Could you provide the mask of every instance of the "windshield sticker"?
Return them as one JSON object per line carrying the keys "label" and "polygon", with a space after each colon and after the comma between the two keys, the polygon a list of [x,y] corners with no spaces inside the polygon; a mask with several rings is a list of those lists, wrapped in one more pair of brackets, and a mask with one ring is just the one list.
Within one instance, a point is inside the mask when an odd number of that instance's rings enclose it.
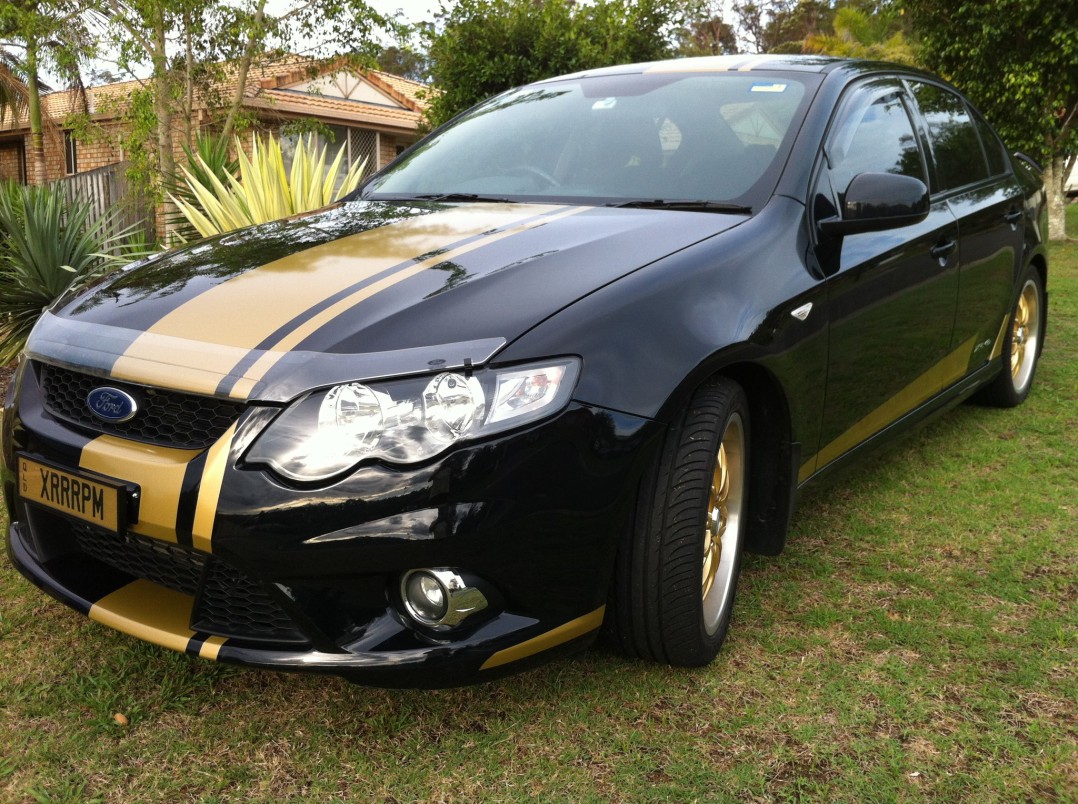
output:
{"label": "windshield sticker", "polygon": [[751,92],[756,92],[779,93],[785,92],[787,88],[787,84],[783,83],[771,83],[757,82],[752,85],[750,89]]}
{"label": "windshield sticker", "polygon": [[591,106],[592,110],[604,110],[613,109],[617,103],[617,98],[613,97],[608,97],[597,101]]}

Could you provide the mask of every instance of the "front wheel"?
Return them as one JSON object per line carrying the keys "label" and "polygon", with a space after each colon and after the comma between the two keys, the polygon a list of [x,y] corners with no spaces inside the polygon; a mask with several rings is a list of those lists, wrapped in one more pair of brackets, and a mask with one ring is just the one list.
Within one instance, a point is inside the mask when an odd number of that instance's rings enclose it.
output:
{"label": "front wheel", "polygon": [[978,394],[978,400],[999,407],[1013,407],[1023,403],[1031,389],[1044,335],[1045,305],[1043,284],[1039,273],[1034,269],[1029,269],[1013,311],[1003,345],[1001,359],[1002,365],[1000,373]]}
{"label": "front wheel", "polygon": [[726,636],[735,596],[747,515],[750,420],[746,396],[738,384],[721,376],[701,387],[668,433],[660,455],[642,483],[633,530],[619,554],[611,601],[609,629],[622,650],[631,655],[680,666],[702,666],[713,660]]}

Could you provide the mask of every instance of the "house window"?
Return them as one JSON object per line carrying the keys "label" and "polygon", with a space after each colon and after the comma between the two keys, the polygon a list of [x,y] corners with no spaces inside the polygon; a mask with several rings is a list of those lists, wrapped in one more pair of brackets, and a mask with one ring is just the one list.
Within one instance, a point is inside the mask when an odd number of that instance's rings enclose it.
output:
{"label": "house window", "polygon": [[64,131],[65,170],[66,175],[72,175],[78,173],[77,150],[77,141],[72,131]]}
{"label": "house window", "polygon": [[[379,168],[380,133],[372,130],[340,126],[326,126],[333,138],[315,134],[313,140],[316,147],[326,146],[326,165],[331,164],[341,149],[346,149],[339,176],[341,180],[351,164],[366,159],[366,164],[363,175],[367,176]],[[301,139],[306,140],[307,135],[280,134],[280,143],[286,168],[290,168],[296,145]]]}
{"label": "house window", "polygon": [[362,175],[366,176],[376,171],[379,167],[379,132],[364,129],[352,128],[349,132],[349,141],[350,155],[353,162],[366,159],[366,165]]}

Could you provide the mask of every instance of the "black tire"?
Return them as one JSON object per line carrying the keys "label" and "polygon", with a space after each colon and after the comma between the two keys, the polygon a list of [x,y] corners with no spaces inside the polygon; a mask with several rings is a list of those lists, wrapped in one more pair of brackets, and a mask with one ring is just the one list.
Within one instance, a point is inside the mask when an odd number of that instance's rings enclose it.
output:
{"label": "black tire", "polygon": [[[641,484],[633,529],[619,551],[609,609],[608,631],[616,644],[628,655],[680,666],[704,666],[714,658],[726,636],[734,599],[747,519],[750,419],[747,399],[739,384],[721,376],[700,387],[668,433],[660,454]],[[727,469],[727,496],[723,499],[716,470],[724,463]],[[717,546],[711,551],[712,581],[708,584],[707,544]],[[718,543],[709,537],[719,530],[720,520],[726,527]]]}
{"label": "black tire", "polygon": [[1044,338],[1046,305],[1043,283],[1037,270],[1031,267],[1027,272],[1008,324],[1000,357],[1001,369],[995,378],[977,393],[975,400],[984,404],[1006,408],[1018,406],[1027,398],[1031,389]]}

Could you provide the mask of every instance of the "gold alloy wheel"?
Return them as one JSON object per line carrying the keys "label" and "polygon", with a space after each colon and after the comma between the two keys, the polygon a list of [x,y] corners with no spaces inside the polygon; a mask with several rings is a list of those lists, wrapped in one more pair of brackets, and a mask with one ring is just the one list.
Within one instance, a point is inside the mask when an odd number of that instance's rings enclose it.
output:
{"label": "gold alloy wheel", "polygon": [[705,628],[708,634],[714,634],[732,600],[732,591],[735,580],[736,559],[741,532],[741,517],[745,486],[745,445],[743,424],[739,414],[734,413],[728,421],[719,448],[711,484],[705,527],[702,569],[702,597]]}
{"label": "gold alloy wheel", "polygon": [[1020,393],[1029,383],[1034,365],[1039,341],[1041,320],[1040,297],[1036,283],[1030,278],[1023,287],[1013,318],[1011,341],[1011,372],[1014,389]]}

